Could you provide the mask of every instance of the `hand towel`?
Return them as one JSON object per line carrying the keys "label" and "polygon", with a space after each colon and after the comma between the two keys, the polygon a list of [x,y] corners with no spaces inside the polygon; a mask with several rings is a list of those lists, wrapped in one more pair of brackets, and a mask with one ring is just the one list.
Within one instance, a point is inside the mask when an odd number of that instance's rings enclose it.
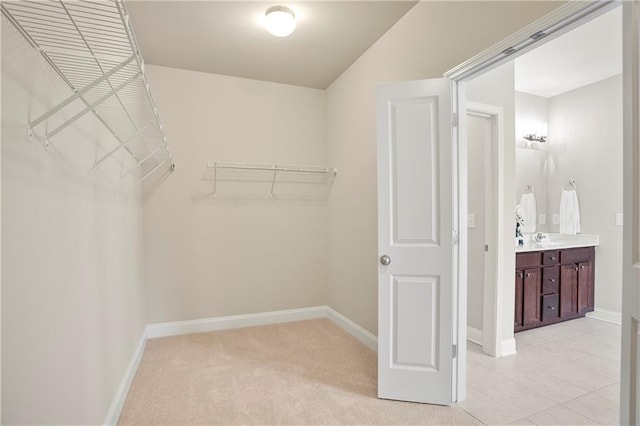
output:
{"label": "hand towel", "polygon": [[579,206],[577,194],[576,190],[563,190],[562,192],[560,204],[560,225],[559,232],[567,234],[576,234],[581,232]]}
{"label": "hand towel", "polygon": [[524,223],[521,231],[524,233],[532,233],[536,232],[536,219],[537,215],[536,206],[536,200],[535,195],[532,191],[531,193],[523,193],[521,197],[519,208],[518,212],[523,219]]}

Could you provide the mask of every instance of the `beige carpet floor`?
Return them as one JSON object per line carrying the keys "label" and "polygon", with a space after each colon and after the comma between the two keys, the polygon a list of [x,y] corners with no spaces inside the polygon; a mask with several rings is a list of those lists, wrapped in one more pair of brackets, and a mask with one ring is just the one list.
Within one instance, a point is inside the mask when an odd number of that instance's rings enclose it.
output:
{"label": "beige carpet floor", "polygon": [[148,425],[167,424],[180,425],[213,424],[236,425],[241,424],[290,425],[331,424],[480,424],[477,420],[459,408],[376,399],[377,373],[377,355],[327,319],[291,323],[154,339],[147,342],[145,351],[119,420],[120,425],[143,424]]}

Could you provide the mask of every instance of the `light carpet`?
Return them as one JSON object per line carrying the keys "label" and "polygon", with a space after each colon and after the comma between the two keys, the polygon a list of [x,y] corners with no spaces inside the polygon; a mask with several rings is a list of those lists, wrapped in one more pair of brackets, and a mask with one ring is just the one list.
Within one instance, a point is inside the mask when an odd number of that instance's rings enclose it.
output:
{"label": "light carpet", "polygon": [[119,419],[119,425],[143,424],[147,425],[168,424],[180,425],[213,424],[233,425],[242,424],[293,424],[298,425],[327,424],[481,424],[460,408],[384,400],[377,399],[377,355],[328,319],[320,319],[290,323],[169,337],[148,340],[144,354]]}

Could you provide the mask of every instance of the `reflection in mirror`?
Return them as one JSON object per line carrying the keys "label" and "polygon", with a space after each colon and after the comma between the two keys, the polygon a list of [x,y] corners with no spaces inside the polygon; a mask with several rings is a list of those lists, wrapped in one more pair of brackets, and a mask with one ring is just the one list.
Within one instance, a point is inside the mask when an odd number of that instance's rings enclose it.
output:
{"label": "reflection in mirror", "polygon": [[548,197],[549,180],[548,179],[548,155],[546,151],[527,148],[516,148],[516,205],[520,205],[523,200],[522,207],[527,210],[526,205],[527,201],[531,201],[532,196],[526,195],[530,192],[533,192],[535,199],[535,208],[537,219],[535,224],[529,223],[525,224],[525,233],[540,232],[549,232]]}

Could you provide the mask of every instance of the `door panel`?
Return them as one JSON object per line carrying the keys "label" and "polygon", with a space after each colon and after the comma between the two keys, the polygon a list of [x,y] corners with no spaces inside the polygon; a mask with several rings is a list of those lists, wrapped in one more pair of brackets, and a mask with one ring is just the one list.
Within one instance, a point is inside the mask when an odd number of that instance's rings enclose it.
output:
{"label": "door panel", "polygon": [[389,103],[391,119],[392,191],[394,212],[392,212],[394,244],[438,244],[438,221],[439,211],[438,186],[437,125],[437,96],[396,100]]}
{"label": "door panel", "polygon": [[566,317],[577,313],[577,266],[572,264],[570,265],[562,265],[560,268],[560,317]]}
{"label": "door panel", "polygon": [[452,141],[450,81],[444,79],[386,84],[378,87],[377,111],[378,129],[378,235],[379,256],[388,255],[390,262],[379,263],[378,397],[439,404],[452,403],[453,375],[453,226]]}
{"label": "door panel", "polygon": [[524,292],[524,271],[516,271],[515,284],[515,310],[514,327],[518,328],[523,326],[523,314]]}
{"label": "door panel", "polygon": [[577,292],[577,308],[579,313],[583,313],[589,311],[592,305],[590,305],[590,301],[593,297],[591,293],[592,267],[592,262],[583,262],[578,265]]}
{"label": "door panel", "polygon": [[541,291],[541,278],[540,269],[524,270],[524,295],[523,322],[524,326],[536,324],[541,321],[540,297]]}
{"label": "door panel", "polygon": [[392,345],[395,350],[393,356],[392,367],[416,367],[438,371],[438,353],[434,350],[438,345],[437,341],[439,324],[438,311],[438,282],[437,277],[394,277],[392,306],[394,314],[392,332]]}

